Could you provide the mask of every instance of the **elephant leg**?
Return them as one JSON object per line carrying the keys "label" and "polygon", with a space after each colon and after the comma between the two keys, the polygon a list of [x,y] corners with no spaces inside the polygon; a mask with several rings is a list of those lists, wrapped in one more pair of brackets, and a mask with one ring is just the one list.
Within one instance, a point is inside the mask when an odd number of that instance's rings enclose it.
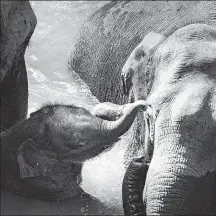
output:
{"label": "elephant leg", "polygon": [[124,176],[122,187],[122,193],[123,207],[125,216],[142,216],[146,215],[145,205],[143,201],[143,191],[148,170],[149,164],[144,162],[144,157],[140,157],[142,158],[137,158],[132,161],[129,165]]}
{"label": "elephant leg", "polygon": [[216,172],[214,172],[214,181],[213,194],[213,198],[211,208],[211,213],[212,211],[215,216],[216,214]]}

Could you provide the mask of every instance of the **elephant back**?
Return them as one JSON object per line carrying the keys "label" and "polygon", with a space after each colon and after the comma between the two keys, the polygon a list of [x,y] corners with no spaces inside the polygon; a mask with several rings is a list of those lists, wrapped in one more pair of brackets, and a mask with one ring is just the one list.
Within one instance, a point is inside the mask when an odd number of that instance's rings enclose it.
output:
{"label": "elephant back", "polygon": [[[202,1],[116,1],[112,1],[104,6],[93,14],[83,25],[79,32],[73,49],[70,56],[69,63],[69,67],[77,73],[87,84],[90,88],[91,92],[102,102],[110,102],[118,104],[123,104],[133,99],[131,92],[128,96],[124,95],[121,89],[121,70],[126,61],[133,50],[150,31],[168,36],[181,27],[193,23],[204,23],[216,26],[216,2]],[[125,156],[125,161],[131,161],[129,160],[143,151],[142,147],[145,137],[144,133],[145,129],[143,115],[138,114],[133,126],[132,132],[129,135],[132,140],[132,144],[128,146]]]}
{"label": "elephant back", "polygon": [[79,32],[74,48],[71,53],[69,64],[72,69],[86,82],[95,96],[102,102],[107,101],[114,103],[124,103],[128,98],[122,94],[120,83],[120,73],[123,66],[132,51],[150,31],[156,32],[168,36],[177,29],[188,24],[195,23],[204,23],[212,25],[216,25],[215,15],[216,13],[216,2],[184,1],[137,1],[112,1],[104,6],[93,14],[82,27]]}
{"label": "elephant back", "polygon": [[0,105],[1,113],[1,119],[0,130],[3,131],[9,128],[17,122],[26,118],[27,117],[28,101],[28,85],[27,74],[24,56],[25,51],[27,46],[36,26],[37,21],[34,13],[29,2],[30,1],[0,1],[0,23],[1,21],[0,30],[1,34],[0,45],[1,54],[0,59],[0,69],[1,73],[0,76],[1,80],[0,81],[1,101]]}

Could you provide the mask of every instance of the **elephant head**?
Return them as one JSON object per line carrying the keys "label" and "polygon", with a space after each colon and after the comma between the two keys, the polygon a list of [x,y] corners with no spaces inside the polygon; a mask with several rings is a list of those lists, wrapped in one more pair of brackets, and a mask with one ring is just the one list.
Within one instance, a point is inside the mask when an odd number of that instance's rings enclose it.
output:
{"label": "elephant head", "polygon": [[[121,81],[121,70],[128,58],[130,54],[135,48],[149,32],[155,32],[162,35],[167,36],[179,28],[192,23],[202,23],[211,24],[215,23],[214,15],[215,13],[215,3],[212,1],[111,1],[100,9],[90,17],[80,29],[73,49],[70,56],[69,63],[70,67],[82,78],[89,87],[93,95],[97,97],[101,102],[108,101],[117,104],[122,104],[133,101],[133,96],[131,93],[129,96],[122,94]],[[145,138],[145,125],[143,119],[143,115],[138,114],[128,135],[128,146],[124,154],[124,164],[126,165],[134,158],[141,154],[143,151],[142,145]],[[146,99],[149,92],[146,90],[152,87],[148,85],[140,90],[139,99]],[[151,74],[147,73],[147,77],[143,76],[147,84],[151,85]]]}
{"label": "elephant head", "polygon": [[[216,202],[215,198],[216,178],[216,97],[216,27],[204,24],[191,24],[177,30],[159,44],[155,43],[152,48],[152,43],[141,44],[143,53],[149,53],[147,65],[143,57],[143,65],[135,64],[136,60],[134,56],[136,49],[131,55],[123,68],[124,82],[128,82],[127,77],[131,77],[129,81],[136,83],[135,75],[138,75],[149,69],[153,76],[151,87],[146,100],[158,113],[155,123],[154,144],[154,150],[147,174],[143,196],[144,201],[146,205],[146,214],[151,215],[155,214],[159,215],[172,214],[170,215],[193,214],[207,214],[211,213]],[[158,41],[161,41],[162,36],[158,36]],[[144,38],[143,42],[148,41]],[[132,89],[136,88],[135,84]]]}
{"label": "elephant head", "polygon": [[[147,86],[144,85],[148,75],[149,76],[152,74],[147,74],[145,70],[141,67],[146,67],[149,62],[150,51],[152,51],[155,46],[165,39],[166,38],[162,35],[157,33],[151,32],[147,34],[141,42],[132,52],[122,69],[121,76],[122,78],[123,92],[128,95],[129,91],[132,87],[132,86],[134,82],[135,88],[133,88],[133,92],[136,100],[140,99],[138,98],[142,98],[147,95],[146,94],[145,89],[146,91]],[[151,80],[150,76],[148,79]]]}
{"label": "elephant head", "polygon": [[[20,179],[16,176],[14,177],[22,182],[31,182],[31,192],[36,184],[40,191],[41,187],[49,188],[52,192],[60,188],[64,190],[69,187],[75,188],[71,179],[76,177],[80,173],[81,163],[88,159],[96,156],[109,147],[123,135],[130,127],[134,120],[138,111],[147,109],[147,103],[141,100],[127,105],[123,111],[121,117],[114,121],[110,121],[102,119],[96,116],[97,112],[93,115],[84,108],[66,105],[48,105],[31,114],[29,119],[22,121],[1,134],[2,148],[3,155],[2,161],[8,162],[8,167],[14,166],[20,169],[11,175],[21,175]],[[4,169],[4,177],[14,169]],[[13,161],[14,165],[9,166]],[[51,183],[44,184],[44,182],[51,182]]]}

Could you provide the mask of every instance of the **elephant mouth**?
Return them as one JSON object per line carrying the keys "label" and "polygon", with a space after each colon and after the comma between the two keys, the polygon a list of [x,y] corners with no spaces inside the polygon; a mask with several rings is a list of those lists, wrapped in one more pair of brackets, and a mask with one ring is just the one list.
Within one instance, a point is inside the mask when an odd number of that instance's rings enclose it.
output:
{"label": "elephant mouth", "polygon": [[127,75],[123,75],[122,73],[121,78],[122,90],[125,95],[129,95],[130,89],[131,89],[133,85],[132,80],[132,76],[129,72]]}
{"label": "elephant mouth", "polygon": [[145,140],[144,147],[145,161],[146,163],[150,163],[153,155],[154,147],[154,141],[155,127],[155,123],[157,116],[156,112],[155,114],[154,112],[152,108],[144,112],[145,126]]}

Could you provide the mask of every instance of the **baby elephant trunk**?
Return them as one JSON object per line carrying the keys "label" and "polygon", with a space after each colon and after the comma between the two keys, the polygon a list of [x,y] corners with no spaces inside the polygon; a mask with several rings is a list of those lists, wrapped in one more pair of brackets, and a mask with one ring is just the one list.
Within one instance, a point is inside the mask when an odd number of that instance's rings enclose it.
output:
{"label": "baby elephant trunk", "polygon": [[130,163],[127,169],[123,180],[122,189],[122,195],[124,214],[126,216],[145,216],[146,214],[145,206],[143,200],[143,192],[149,164],[144,162],[144,158],[142,156],[141,158],[137,158]]}
{"label": "baby elephant trunk", "polygon": [[111,121],[103,120],[102,123],[101,131],[103,135],[100,135],[103,137],[104,134],[104,137],[119,137],[129,130],[137,114],[140,110],[146,111],[149,107],[147,103],[143,100],[139,100],[135,102],[130,104],[127,104],[126,108],[124,109],[124,113],[119,119],[115,121]]}

